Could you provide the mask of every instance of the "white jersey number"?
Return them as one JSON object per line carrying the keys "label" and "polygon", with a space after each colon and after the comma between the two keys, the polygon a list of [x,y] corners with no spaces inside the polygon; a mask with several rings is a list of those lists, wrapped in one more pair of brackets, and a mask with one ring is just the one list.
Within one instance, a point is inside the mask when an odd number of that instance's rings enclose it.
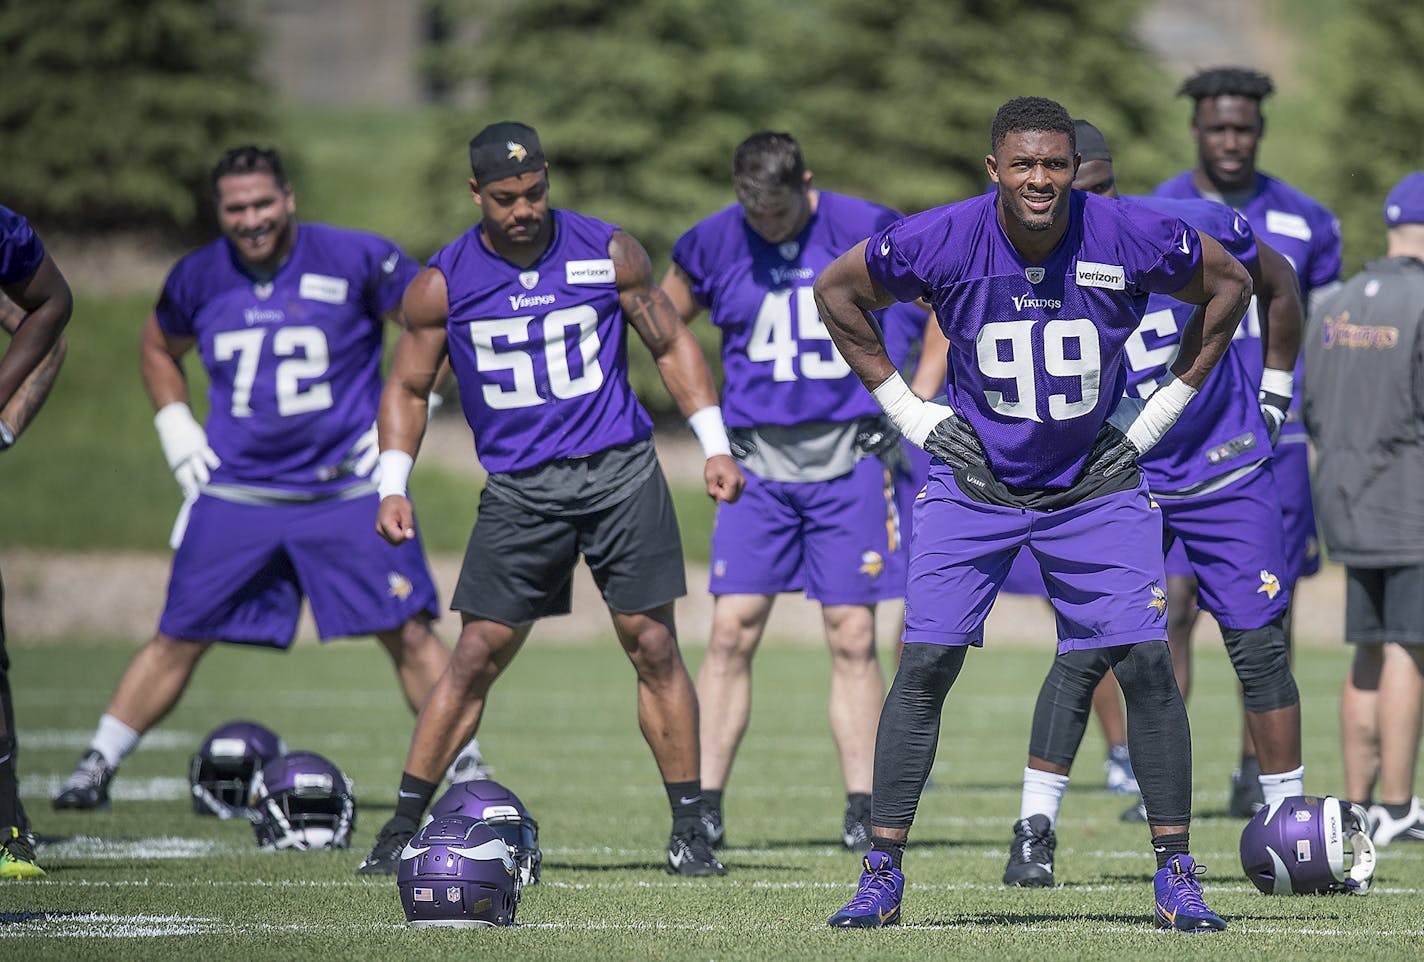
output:
{"label": "white jersey number", "polygon": [[[812,288],[808,286],[768,292],[762,300],[746,347],[747,358],[757,362],[772,362],[773,380],[780,382],[798,380],[797,365],[799,360],[800,377],[816,380],[838,380],[850,374],[849,366],[832,343],[830,335],[818,313]],[[802,352],[803,342],[823,342],[830,356],[823,356],[817,344]],[[792,333],[793,323],[791,299],[794,291],[795,299],[796,334]]]}
{"label": "white jersey number", "polygon": [[[550,390],[556,399],[567,399],[594,393],[604,382],[604,373],[598,358],[601,343],[597,333],[598,314],[591,305],[580,305],[550,312],[542,320],[545,359]],[[474,346],[477,366],[481,372],[508,371],[511,376],[511,387],[488,382],[482,385],[482,394],[486,404],[496,410],[532,407],[549,400],[540,395],[531,354],[514,346],[529,342],[529,324],[536,317],[525,317],[473,321],[469,325],[469,335]],[[573,376],[569,363],[570,347],[578,352],[582,373]],[[503,339],[506,346],[496,347],[495,338]]]}
{"label": "white jersey number", "polygon": [[[987,323],[981,328],[976,338],[976,355],[979,368],[984,377],[1014,382],[1015,401],[1007,399],[1004,391],[986,390],[985,397],[991,407],[1005,417],[1039,421],[1034,343],[1034,319]],[[1055,377],[1077,377],[1080,387],[1076,401],[1065,392],[1048,395],[1048,413],[1050,420],[1065,421],[1085,415],[1096,407],[1100,395],[1101,353],[1096,326],[1089,319],[1054,319],[1046,322],[1042,333],[1044,370]]]}
{"label": "white jersey number", "polygon": [[[333,405],[331,384],[318,380],[329,370],[330,358],[326,336],[320,328],[305,326],[277,328],[272,338],[272,352],[275,357],[286,359],[277,362],[274,379],[278,414],[283,417],[326,410]],[[268,331],[262,327],[220,332],[213,338],[213,351],[215,362],[236,360],[236,369],[232,376],[231,413],[236,419],[253,416],[252,395]]]}
{"label": "white jersey number", "polygon": [[[1136,374],[1152,371],[1164,371],[1176,358],[1180,349],[1180,339],[1174,311],[1170,308],[1146,313],[1137,328],[1125,344],[1126,357],[1131,370]],[[1136,385],[1136,390],[1143,399],[1155,391],[1158,377],[1144,379]],[[1151,348],[1147,344],[1148,333],[1160,338],[1171,338],[1167,342]]]}

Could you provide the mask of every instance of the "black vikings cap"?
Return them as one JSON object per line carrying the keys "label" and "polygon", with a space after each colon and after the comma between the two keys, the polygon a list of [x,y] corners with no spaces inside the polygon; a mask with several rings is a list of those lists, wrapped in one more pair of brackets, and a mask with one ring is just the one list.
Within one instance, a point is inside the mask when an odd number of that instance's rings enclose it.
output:
{"label": "black vikings cap", "polygon": [[1111,162],[1112,157],[1106,141],[1100,130],[1086,120],[1074,119],[1076,149],[1083,162],[1095,161],[1099,160]]}
{"label": "black vikings cap", "polygon": [[479,132],[469,143],[470,164],[475,181],[482,184],[525,173],[543,170],[547,165],[536,131],[530,126],[518,122],[504,121],[491,124]]}

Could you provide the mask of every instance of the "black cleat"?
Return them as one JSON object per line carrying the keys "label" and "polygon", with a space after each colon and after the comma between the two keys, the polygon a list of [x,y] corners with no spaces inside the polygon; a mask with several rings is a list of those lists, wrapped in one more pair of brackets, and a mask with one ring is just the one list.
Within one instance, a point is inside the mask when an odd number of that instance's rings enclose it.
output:
{"label": "black cleat", "polygon": [[703,832],[712,848],[717,850],[725,846],[725,835],[722,808],[708,804],[704,806],[699,816]]}
{"label": "black cleat", "polygon": [[679,831],[675,829],[668,842],[666,868],[669,874],[691,877],[719,876],[725,875],[727,870],[718,860],[713,852],[712,845],[706,834],[700,818],[692,827]]}
{"label": "black cleat", "polygon": [[80,759],[71,775],[64,782],[58,795],[51,801],[54,809],[91,810],[106,810],[110,808],[109,785],[117,769],[110,766],[98,751],[90,750]]}
{"label": "black cleat", "polygon": [[418,828],[411,820],[401,817],[392,817],[382,827],[372,850],[356,870],[358,875],[393,875],[397,873],[403,850]]}
{"label": "black cleat", "polygon": [[1053,867],[1053,857],[1056,844],[1056,836],[1047,816],[1037,814],[1018,820],[1014,825],[1014,838],[1009,847],[1009,857],[1003,877],[1003,884],[1014,887],[1050,887],[1054,886]]}
{"label": "black cleat", "polygon": [[1258,760],[1252,756],[1243,760],[1243,765],[1232,773],[1230,798],[1228,808],[1229,814],[1236,817],[1248,819],[1265,806],[1263,791],[1259,782],[1260,770]]}
{"label": "black cleat", "polygon": [[857,807],[848,801],[844,814],[842,838],[843,845],[846,849],[863,854],[871,849],[870,826],[870,809],[868,805]]}

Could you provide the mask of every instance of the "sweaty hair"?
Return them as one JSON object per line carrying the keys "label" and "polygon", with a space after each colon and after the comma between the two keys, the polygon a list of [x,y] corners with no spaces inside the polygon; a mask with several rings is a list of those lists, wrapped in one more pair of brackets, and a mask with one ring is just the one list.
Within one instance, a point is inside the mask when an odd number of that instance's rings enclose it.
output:
{"label": "sweaty hair", "polygon": [[1076,152],[1076,134],[1073,120],[1065,108],[1055,101],[1040,97],[1019,97],[1007,102],[1000,107],[994,118],[991,129],[991,152],[997,152],[1009,132],[1045,132],[1064,133],[1069,139],[1070,154]]}
{"label": "sweaty hair", "polygon": [[1274,85],[1270,77],[1263,73],[1245,68],[1233,67],[1220,67],[1200,71],[1184,81],[1178,91],[1178,95],[1190,97],[1196,102],[1223,96],[1233,96],[1251,99],[1259,102],[1274,91]]}
{"label": "sweaty hair", "polygon": [[263,173],[270,174],[279,188],[286,189],[288,182],[279,155],[275,149],[264,149],[251,145],[246,145],[229,149],[213,168],[210,179],[211,187],[216,195],[219,180],[224,176]]}
{"label": "sweaty hair", "polygon": [[798,142],[788,133],[764,131],[749,136],[734,151],[733,184],[738,195],[753,202],[769,193],[782,189],[799,190],[803,185],[805,170],[804,159]]}

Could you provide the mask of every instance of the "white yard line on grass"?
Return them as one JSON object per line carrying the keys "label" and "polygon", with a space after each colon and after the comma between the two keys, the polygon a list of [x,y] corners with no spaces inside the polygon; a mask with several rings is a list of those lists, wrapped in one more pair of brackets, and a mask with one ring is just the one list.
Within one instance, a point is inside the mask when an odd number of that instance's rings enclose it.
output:
{"label": "white yard line on grass", "polygon": [[[190,797],[191,791],[187,778],[160,776],[143,778],[120,775],[114,779],[109,788],[110,798],[115,801],[171,801]],[[38,798],[49,799],[58,794],[67,775],[30,776],[26,775],[20,781],[20,796],[26,799]],[[29,747],[22,740],[22,747]]]}

